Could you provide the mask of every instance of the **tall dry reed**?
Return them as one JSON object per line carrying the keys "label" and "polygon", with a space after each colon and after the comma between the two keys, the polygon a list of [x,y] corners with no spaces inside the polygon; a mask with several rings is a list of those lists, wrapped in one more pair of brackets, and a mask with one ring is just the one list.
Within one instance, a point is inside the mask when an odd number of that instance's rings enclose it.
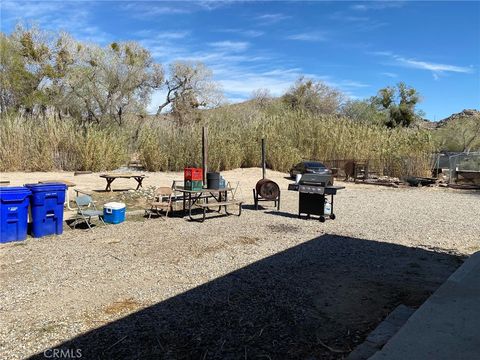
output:
{"label": "tall dry reed", "polygon": [[33,171],[66,170],[90,170],[97,171],[114,169],[124,164],[128,158],[128,138],[122,129],[116,128],[103,128],[91,125],[85,127],[72,120],[56,120],[52,118],[44,120],[28,120],[16,117],[5,117],[0,120],[0,171]]}
{"label": "tall dry reed", "polygon": [[369,160],[379,168],[380,172],[394,176],[404,176],[412,174],[422,175],[429,171],[430,154],[436,149],[428,131],[408,129],[399,129],[391,130],[380,126],[355,123],[348,119],[332,116],[314,116],[308,113],[292,111],[270,112],[255,112],[243,114],[218,109],[207,114],[203,121],[180,129],[173,124],[160,124],[148,121],[141,129],[139,151],[143,162],[147,169],[154,171],[165,170],[180,170],[186,165],[200,164],[201,126],[208,126],[209,142],[209,169],[223,170],[241,167],[259,166],[260,160],[260,140],[263,136],[268,141],[267,164],[270,168],[281,171],[288,171],[291,166],[302,159],[330,160],[341,159]]}
{"label": "tall dry reed", "polygon": [[201,140],[202,126],[208,126],[209,156],[209,168],[213,170],[224,170],[242,167],[258,166],[260,162],[260,140],[263,136],[267,141],[267,164],[273,170],[288,171],[291,166],[302,159],[325,160],[345,159],[368,160],[383,174],[395,176],[424,175],[428,173],[431,153],[435,151],[435,145],[428,130],[400,129],[391,130],[380,126],[353,122],[349,119],[335,116],[315,116],[309,113],[275,108],[261,110],[247,107],[241,111],[229,107],[203,113],[200,121],[180,127],[171,122],[154,118],[133,121],[121,128],[117,126],[80,125],[73,120],[56,120],[34,121],[11,117],[0,119],[0,171],[45,171],[57,169],[101,171],[115,169],[127,163],[130,157],[138,155],[146,169],[150,171],[182,170],[184,166],[201,164]]}

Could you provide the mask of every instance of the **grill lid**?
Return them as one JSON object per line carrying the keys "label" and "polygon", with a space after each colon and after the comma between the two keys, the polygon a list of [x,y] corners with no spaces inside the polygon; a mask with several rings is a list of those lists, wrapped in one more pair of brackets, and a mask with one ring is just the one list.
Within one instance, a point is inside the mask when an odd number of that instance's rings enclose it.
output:
{"label": "grill lid", "polygon": [[325,186],[327,182],[331,177],[331,175],[314,174],[306,173],[304,174],[303,174],[299,182],[300,185],[306,185]]}
{"label": "grill lid", "polygon": [[324,194],[325,188],[326,187],[311,185],[299,185],[298,191],[302,193],[320,194]]}

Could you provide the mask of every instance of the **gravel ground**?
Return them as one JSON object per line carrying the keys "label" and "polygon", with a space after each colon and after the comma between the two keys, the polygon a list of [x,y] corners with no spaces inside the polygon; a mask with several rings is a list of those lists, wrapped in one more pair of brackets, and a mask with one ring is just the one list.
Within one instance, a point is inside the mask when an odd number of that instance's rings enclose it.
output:
{"label": "gravel ground", "polygon": [[[223,173],[228,180],[241,182],[239,194],[246,202],[242,216],[218,217],[198,224],[179,217],[145,220],[137,215],[120,225],[95,228],[94,232],[67,229],[62,236],[0,245],[0,277],[2,284],[0,299],[0,359],[25,358],[52,348],[80,350],[83,359],[198,358],[333,359],[345,357],[397,305],[419,306],[462,262],[462,258],[480,249],[480,194],[437,188],[388,188],[366,185],[337,183],[346,187],[335,199],[336,220],[324,222],[297,219],[297,192],[282,191],[282,210],[278,213],[271,207],[261,211],[252,210],[252,188],[261,175],[261,169],[240,169]],[[45,179],[68,179],[84,189],[102,189],[105,182],[96,174],[76,176],[70,173],[9,173],[1,175],[16,185]],[[182,178],[178,173],[150,173],[144,183],[148,186],[169,185],[172,179]],[[289,181],[280,173],[268,171],[268,177],[276,181],[285,190]],[[133,187],[134,181],[122,180],[113,183],[114,188]]]}

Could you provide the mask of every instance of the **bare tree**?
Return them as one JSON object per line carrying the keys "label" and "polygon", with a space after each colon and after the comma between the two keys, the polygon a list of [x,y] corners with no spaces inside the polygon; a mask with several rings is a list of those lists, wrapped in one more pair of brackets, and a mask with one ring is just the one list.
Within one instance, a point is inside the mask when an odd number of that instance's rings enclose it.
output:
{"label": "bare tree", "polygon": [[253,91],[250,97],[254,103],[258,108],[263,109],[273,100],[273,96],[270,91],[270,90],[265,88],[261,88]]}
{"label": "bare tree", "polygon": [[212,79],[212,72],[202,63],[182,62],[178,61],[170,65],[170,78],[164,82],[167,90],[166,100],[158,107],[157,114],[160,114],[167,106],[172,105],[172,112],[177,113],[177,115],[181,115],[186,112],[195,109],[213,107],[219,105],[222,100],[222,94],[218,85]]}

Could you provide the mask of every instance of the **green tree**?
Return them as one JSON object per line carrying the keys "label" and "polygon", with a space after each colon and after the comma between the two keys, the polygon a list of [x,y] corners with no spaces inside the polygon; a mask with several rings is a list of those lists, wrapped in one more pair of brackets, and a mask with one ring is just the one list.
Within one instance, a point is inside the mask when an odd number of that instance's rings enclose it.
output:
{"label": "green tree", "polygon": [[378,92],[370,101],[380,111],[385,112],[386,116],[385,125],[390,128],[401,127],[408,127],[414,124],[419,119],[421,114],[415,110],[417,104],[421,99],[420,94],[412,87],[407,86],[404,82],[399,82],[396,87],[389,87],[381,89]]}
{"label": "green tree", "polygon": [[164,85],[164,74],[162,66],[154,62],[149,51],[134,42],[116,43],[103,47],[93,44],[84,44],[73,39],[68,34],[43,31],[36,27],[26,28],[19,24],[11,35],[0,34],[0,81],[1,85],[0,96],[0,112],[15,112],[28,116],[46,115],[47,111],[61,118],[65,115],[84,120],[93,120],[99,122],[104,119],[115,121],[121,125],[125,114],[144,112],[153,91]]}
{"label": "green tree", "polygon": [[436,138],[439,144],[439,146],[442,150],[453,151],[467,152],[480,150],[480,116],[478,112],[471,116],[460,118],[449,122],[447,125],[440,128],[435,131]]}
{"label": "green tree", "polygon": [[302,77],[295,82],[295,83],[282,97],[282,102],[289,108],[297,110],[305,110],[311,113],[318,114],[334,114],[339,110],[344,99],[344,95],[339,91],[331,87],[320,81],[316,81]]}
{"label": "green tree", "polygon": [[161,65],[154,63],[150,53],[134,41],[125,43],[113,43],[103,48],[96,45],[83,45],[79,44],[76,56],[77,60],[65,77],[66,88],[73,96],[71,104],[78,107],[74,112],[84,118],[98,122],[104,119],[112,120],[121,125],[125,114],[130,113],[137,113],[143,111],[147,105],[153,90],[158,89],[163,85],[164,73]]}
{"label": "green tree", "polygon": [[54,36],[35,27],[27,29],[20,25],[18,25],[10,36],[0,33],[1,59],[1,80],[2,88],[1,93],[2,101],[1,99],[2,112],[13,111],[22,113],[28,116],[33,116],[37,114],[45,114],[49,104],[46,89],[49,84],[49,77],[52,72],[52,43]]}
{"label": "green tree", "polygon": [[25,103],[25,95],[29,93],[28,88],[33,79],[30,78],[30,73],[26,70],[22,55],[18,49],[14,45],[10,38],[0,32],[0,110],[3,114],[9,111],[18,111],[20,108],[22,103]]}
{"label": "green tree", "polygon": [[341,113],[348,118],[356,122],[368,124],[373,124],[382,125],[386,123],[387,117],[385,112],[378,110],[376,106],[367,100],[348,100],[342,107]]}

